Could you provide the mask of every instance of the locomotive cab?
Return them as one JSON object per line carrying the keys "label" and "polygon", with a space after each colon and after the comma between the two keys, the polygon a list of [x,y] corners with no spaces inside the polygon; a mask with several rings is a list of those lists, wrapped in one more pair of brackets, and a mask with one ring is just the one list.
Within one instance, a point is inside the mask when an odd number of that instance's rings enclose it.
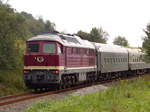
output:
{"label": "locomotive cab", "polygon": [[52,84],[57,85],[55,84],[59,83],[59,73],[63,67],[64,63],[63,62],[63,47],[59,42],[53,41],[27,41],[26,46],[27,46],[25,55],[24,56],[24,74],[25,84],[30,88],[42,88],[48,86],[52,86]]}
{"label": "locomotive cab", "polygon": [[63,53],[63,48],[60,44],[56,42],[44,41],[36,41],[32,42],[27,42],[27,49],[26,51],[24,65],[27,66],[41,67],[42,66],[59,66],[60,64],[58,59],[60,55],[61,56]]}

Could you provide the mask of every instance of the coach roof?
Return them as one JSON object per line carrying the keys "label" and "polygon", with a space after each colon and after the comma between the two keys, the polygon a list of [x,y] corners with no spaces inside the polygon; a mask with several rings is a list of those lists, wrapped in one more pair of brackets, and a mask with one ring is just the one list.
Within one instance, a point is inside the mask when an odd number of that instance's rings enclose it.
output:
{"label": "coach roof", "polygon": [[49,41],[56,41],[60,43],[65,46],[75,47],[88,48],[94,49],[95,48],[93,44],[87,40],[84,40],[77,36],[73,35],[69,35],[56,33],[57,34],[49,34],[39,35],[31,38],[27,41],[42,41],[40,40]]}
{"label": "coach roof", "polygon": [[110,52],[114,53],[112,52],[117,53],[128,53],[126,48],[116,45],[103,44],[99,43],[94,43],[96,47],[99,52]]}
{"label": "coach roof", "polygon": [[131,54],[144,54],[141,49],[135,48],[127,48],[128,52]]}

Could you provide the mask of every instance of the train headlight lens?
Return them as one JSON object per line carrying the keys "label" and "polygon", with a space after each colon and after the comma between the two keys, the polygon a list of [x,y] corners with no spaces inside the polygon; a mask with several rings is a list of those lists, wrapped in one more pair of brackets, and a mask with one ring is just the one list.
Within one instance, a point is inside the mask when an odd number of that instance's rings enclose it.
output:
{"label": "train headlight lens", "polygon": [[29,73],[29,70],[23,70],[24,75],[25,74]]}
{"label": "train headlight lens", "polygon": [[59,70],[56,70],[52,71],[53,73],[58,74],[59,72]]}

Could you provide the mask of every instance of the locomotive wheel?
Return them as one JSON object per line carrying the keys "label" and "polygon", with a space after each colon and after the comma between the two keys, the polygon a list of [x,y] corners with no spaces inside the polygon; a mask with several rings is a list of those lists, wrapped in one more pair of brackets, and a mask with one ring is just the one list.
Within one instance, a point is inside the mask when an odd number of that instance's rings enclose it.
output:
{"label": "locomotive wheel", "polygon": [[62,80],[59,86],[60,89],[63,89],[71,87],[75,85],[76,85],[77,81],[76,77],[73,73],[72,75],[64,75],[62,76]]}

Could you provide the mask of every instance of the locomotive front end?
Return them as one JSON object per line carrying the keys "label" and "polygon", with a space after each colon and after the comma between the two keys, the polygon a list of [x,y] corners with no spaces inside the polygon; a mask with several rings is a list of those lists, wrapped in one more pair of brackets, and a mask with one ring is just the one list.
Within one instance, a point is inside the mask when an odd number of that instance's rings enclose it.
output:
{"label": "locomotive front end", "polygon": [[29,40],[26,44],[27,48],[26,52],[24,56],[24,68],[23,72],[24,76],[24,80],[27,87],[32,89],[43,88],[49,88],[54,87],[59,85],[60,79],[60,73],[63,68],[63,63],[62,65],[63,58],[61,50],[62,48],[61,44],[55,41],[46,39],[47,38],[42,37],[38,38],[39,37]]}

